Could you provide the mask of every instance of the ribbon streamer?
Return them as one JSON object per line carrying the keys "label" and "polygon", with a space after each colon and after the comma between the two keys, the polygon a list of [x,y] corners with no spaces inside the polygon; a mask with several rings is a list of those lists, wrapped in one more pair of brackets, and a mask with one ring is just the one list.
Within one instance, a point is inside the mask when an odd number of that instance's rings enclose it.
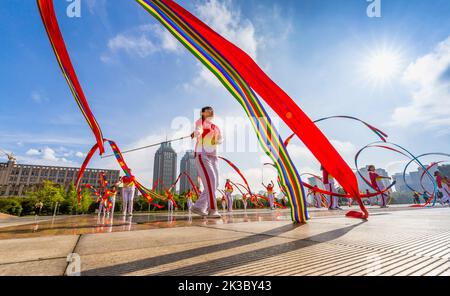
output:
{"label": "ribbon streamer", "polygon": [[408,162],[404,169],[403,174],[403,180],[408,189],[409,189],[414,192],[416,191],[415,189],[410,186],[407,182],[406,177],[406,173],[410,165],[414,162],[418,163],[424,170],[424,171],[433,183],[434,187],[434,190],[427,202],[426,201],[424,205],[415,205],[415,207],[424,207],[428,205],[433,201],[433,206],[435,205],[437,200],[438,194],[438,186],[434,177],[430,174],[428,169],[424,167],[424,165],[418,160],[421,158],[427,156],[443,156],[450,157],[450,154],[437,152],[435,153],[426,153],[413,158],[410,162]]}

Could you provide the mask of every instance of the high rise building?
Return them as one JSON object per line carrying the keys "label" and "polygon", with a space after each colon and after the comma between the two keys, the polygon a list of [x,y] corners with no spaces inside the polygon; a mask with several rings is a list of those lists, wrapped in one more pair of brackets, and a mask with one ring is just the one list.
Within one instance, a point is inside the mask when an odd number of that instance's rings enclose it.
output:
{"label": "high rise building", "polygon": [[[407,183],[406,185],[403,177],[403,173],[399,173],[394,175],[394,179],[397,181],[395,185],[396,191],[403,192],[407,192],[411,190],[410,187],[416,191],[420,192],[424,192],[424,187],[428,192],[432,192],[434,188],[434,183],[428,174],[426,174],[424,168],[420,167],[415,171],[410,172],[404,175]],[[439,167],[434,166],[427,171],[433,176],[436,171],[438,171]],[[423,165],[427,168],[430,165]]]}
{"label": "high rise building", "polygon": [[[195,185],[198,187],[198,174],[193,151],[187,151],[181,160],[180,167],[180,173],[186,172],[191,178]],[[189,189],[193,189],[191,184],[188,179],[186,175],[182,175],[180,181],[180,187],[179,191],[180,193],[184,193],[188,191]]]}
{"label": "high rise building", "polygon": [[175,182],[177,175],[177,155],[170,143],[163,143],[160,147],[156,152],[154,159],[153,182],[154,184],[158,184],[155,189],[158,192],[163,192],[165,188],[169,188]]}
{"label": "high rise building", "polygon": [[[38,189],[41,184],[45,181],[52,181],[52,182],[63,186],[67,189],[70,184],[75,182],[80,169],[78,168],[49,166],[35,165],[17,164],[15,159],[9,159],[8,163],[0,163],[0,197],[5,196],[24,196],[27,191],[32,191]],[[119,181],[120,177],[120,172],[116,170],[90,169],[86,169],[80,184],[91,184],[97,187],[100,183],[100,172],[105,173],[105,178],[108,182],[108,184],[113,184]]]}

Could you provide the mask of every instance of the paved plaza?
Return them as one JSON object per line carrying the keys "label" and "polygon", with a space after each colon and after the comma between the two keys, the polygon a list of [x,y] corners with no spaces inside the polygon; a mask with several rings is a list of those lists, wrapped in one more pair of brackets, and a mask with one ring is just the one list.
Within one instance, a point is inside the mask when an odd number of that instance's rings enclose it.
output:
{"label": "paved plaza", "polygon": [[393,206],[388,209],[371,208],[369,221],[345,218],[345,211],[310,210],[311,219],[307,225],[292,225],[288,210],[256,210],[247,212],[237,211],[231,215],[226,214],[219,220],[200,218],[182,212],[169,217],[166,213],[154,214],[139,214],[130,219],[119,215],[111,219],[94,216],[62,217],[20,218],[7,218],[0,220],[0,275],[64,275],[68,265],[67,254],[76,253],[81,257],[81,275],[235,275],[239,276],[260,275],[450,275],[450,208],[427,208],[419,209],[406,206]]}

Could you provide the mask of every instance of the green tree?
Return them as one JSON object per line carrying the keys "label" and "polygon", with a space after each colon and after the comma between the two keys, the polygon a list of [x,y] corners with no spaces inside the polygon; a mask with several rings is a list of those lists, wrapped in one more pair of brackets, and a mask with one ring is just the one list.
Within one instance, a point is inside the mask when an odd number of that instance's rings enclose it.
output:
{"label": "green tree", "polygon": [[391,204],[409,204],[413,203],[413,192],[395,192],[391,193]]}
{"label": "green tree", "polygon": [[11,198],[0,198],[0,212],[12,215],[20,216],[22,211],[22,207],[20,203],[17,199]]}
{"label": "green tree", "polygon": [[34,198],[43,202],[44,206],[41,214],[45,214],[49,215],[53,214],[54,209],[57,203],[61,204],[64,200],[65,192],[63,187],[54,183],[50,181],[44,181],[42,185],[41,189],[37,190],[38,191],[28,193],[28,197]]}
{"label": "green tree", "polygon": [[64,195],[64,199],[60,207],[60,213],[67,214],[75,214],[78,201],[77,192],[75,187],[73,183],[71,183],[68,188]]}
{"label": "green tree", "polygon": [[81,200],[78,206],[78,213],[81,214],[86,214],[93,210],[91,206],[94,204],[94,201],[91,196],[91,193],[87,190],[83,190],[81,194]]}
{"label": "green tree", "polygon": [[20,203],[22,208],[22,212],[21,215],[23,216],[27,215],[31,215],[35,214],[35,206],[37,202],[37,199],[32,197],[26,197],[24,198],[17,198],[17,199]]}

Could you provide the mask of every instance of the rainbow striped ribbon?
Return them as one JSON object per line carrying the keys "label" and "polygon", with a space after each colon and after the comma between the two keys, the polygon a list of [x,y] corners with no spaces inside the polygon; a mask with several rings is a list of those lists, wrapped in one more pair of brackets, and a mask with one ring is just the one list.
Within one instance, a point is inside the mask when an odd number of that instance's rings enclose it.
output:
{"label": "rainbow striped ribbon", "polygon": [[225,58],[211,46],[185,22],[182,18],[177,15],[162,1],[135,0],[153,16],[213,73],[241,105],[249,118],[254,129],[257,134],[260,143],[265,152],[275,163],[283,185],[286,190],[291,206],[291,216],[293,221],[300,223],[306,222],[308,218],[306,203],[306,198],[299,174],[294,165],[280,136],[272,124],[271,120],[262,104],[250,87],[242,77]]}

